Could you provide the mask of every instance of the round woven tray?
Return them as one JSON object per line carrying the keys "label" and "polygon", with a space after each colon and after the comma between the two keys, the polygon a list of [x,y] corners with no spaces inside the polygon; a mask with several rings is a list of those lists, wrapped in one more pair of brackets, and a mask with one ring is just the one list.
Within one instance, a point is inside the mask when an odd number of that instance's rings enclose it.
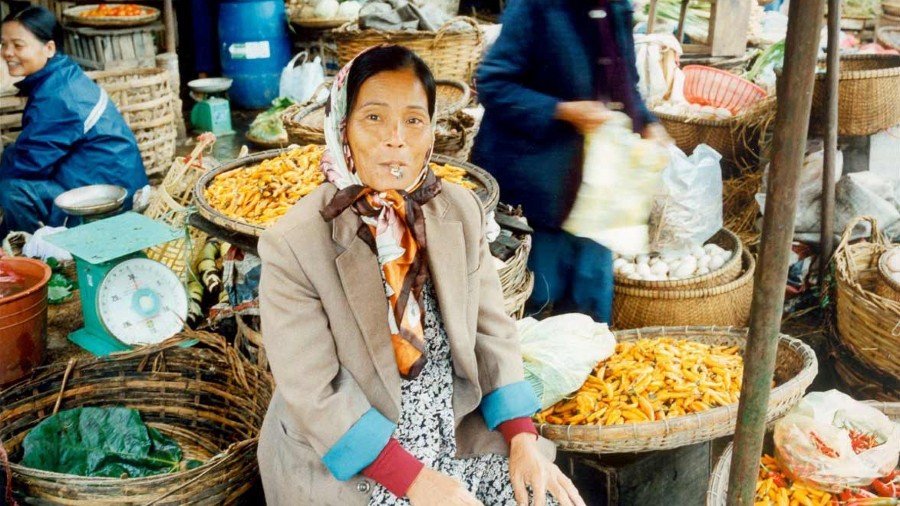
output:
{"label": "round woven tray", "polygon": [[[194,200],[198,212],[202,217],[216,225],[233,232],[259,238],[268,227],[250,224],[232,219],[212,207],[205,198],[204,190],[212,181],[219,174],[259,163],[266,159],[273,158],[283,153],[287,148],[260,152],[225,163],[202,175],[193,188]],[[467,162],[463,162],[441,155],[433,155],[431,161],[440,164],[449,164],[466,170],[468,179],[478,185],[474,191],[481,201],[483,207],[486,212],[492,211],[496,206],[499,199],[499,188],[497,182],[487,171]]]}
{"label": "round woven tray", "polygon": [[881,3],[882,11],[885,14],[892,16],[900,16],[900,2],[892,2],[883,0]]}
{"label": "round woven tray", "polygon": [[[63,17],[65,21],[75,24],[96,27],[128,27],[144,25],[153,22],[160,18],[160,13],[159,9],[143,5],[141,7],[152,12],[139,16],[127,16],[84,17],[79,14],[98,8],[98,4],[91,4],[72,7],[68,8],[63,11]],[[114,6],[118,4],[105,4],[110,6]]]}
{"label": "round woven tray", "polygon": [[248,131],[244,136],[246,140],[258,147],[273,149],[282,148],[287,146],[292,143],[288,140],[281,142],[261,139],[251,135]]}
{"label": "round woven tray", "polygon": [[890,272],[887,267],[887,259],[888,255],[894,248],[890,248],[880,255],[878,263],[878,276],[876,279],[875,292],[878,296],[900,302],[900,284],[891,277]]}
{"label": "round woven tray", "polygon": [[900,26],[882,26],[876,30],[876,38],[879,44],[887,48],[900,51]]}
{"label": "round woven tray", "polygon": [[[706,506],[726,506],[727,492],[729,481],[730,468],[734,450],[733,443],[729,443],[719,458],[716,464],[710,479],[706,500]],[[892,421],[900,422],[900,402],[887,402],[865,401],[865,403],[870,405],[881,411],[889,417]],[[771,432],[766,437],[766,446],[771,449]]]}
{"label": "round woven tray", "polygon": [[[625,453],[664,450],[708,441],[733,434],[737,418],[738,404],[732,404],[689,415],[657,421],[608,426],[592,425],[560,425],[542,424],[537,427],[541,435],[555,442],[561,450],[594,453]],[[766,419],[772,421],[780,417],[802,397],[818,372],[818,363],[814,351],[800,340],[782,335],[779,340],[775,374],[776,387],[771,392]],[[738,346],[742,348],[746,345],[747,330],[715,327],[658,327],[615,332],[617,341],[634,341],[644,338],[665,337],[695,341],[713,345]]]}
{"label": "round woven tray", "polygon": [[[457,79],[467,83],[471,82],[484,48],[484,36],[476,20],[468,17],[461,16],[449,20],[436,32],[407,30],[385,31],[370,29],[360,30],[356,22],[349,23],[331,31],[330,35],[335,41],[340,65],[344,65],[364,49],[381,44],[396,44],[404,46],[416,52],[432,70],[437,79]],[[455,30],[458,25],[468,25],[467,30]]]}
{"label": "round woven tray", "polygon": [[[900,93],[900,55],[885,54],[843,55],[840,60],[840,73],[838,87],[838,134],[852,136],[870,135],[894,126],[900,123],[900,100],[896,100]],[[813,96],[811,125],[819,132],[825,123],[826,97],[825,73],[817,73]]]}
{"label": "round woven tray", "polygon": [[686,279],[663,281],[654,281],[634,280],[618,274],[614,275],[616,285],[662,290],[669,289],[693,289],[710,288],[723,285],[733,281],[741,274],[743,245],[740,239],[732,232],[723,228],[710,239],[706,244],[716,244],[724,249],[733,251],[733,256],[720,268],[708,274]]}
{"label": "round woven tray", "polygon": [[733,281],[719,286],[704,288],[655,289],[614,285],[613,312],[613,322],[616,328],[629,329],[658,326],[707,325],[745,327],[748,323],[753,289],[753,280],[755,269],[755,259],[745,249],[742,253],[742,268],[740,276]]}
{"label": "round woven tray", "polygon": [[[234,503],[258,481],[258,468],[256,456],[257,439],[274,387],[270,379],[237,354],[221,336],[190,331],[162,343],[104,357],[87,357],[49,365],[37,371],[32,379],[24,380],[0,392],[0,438],[11,459],[13,490],[29,497],[28,504],[57,504],[93,506],[104,504],[146,504],[173,505]],[[22,440],[33,427],[59,409],[64,410],[83,406],[126,407],[138,410],[146,423],[178,441],[186,458],[201,460],[203,464],[195,469],[143,478],[88,478],[26,468],[16,463],[22,458]],[[192,348],[178,347],[190,339],[198,339],[202,344]]]}
{"label": "round woven tray", "polygon": [[[859,360],[882,375],[900,379],[900,356],[897,352],[898,323],[900,319],[900,303],[873,293],[879,277],[878,263],[881,256],[890,244],[881,233],[874,217],[864,216],[850,222],[835,253],[836,303],[836,325],[842,344]],[[862,221],[870,223],[872,232],[869,240],[850,244],[853,229]]]}

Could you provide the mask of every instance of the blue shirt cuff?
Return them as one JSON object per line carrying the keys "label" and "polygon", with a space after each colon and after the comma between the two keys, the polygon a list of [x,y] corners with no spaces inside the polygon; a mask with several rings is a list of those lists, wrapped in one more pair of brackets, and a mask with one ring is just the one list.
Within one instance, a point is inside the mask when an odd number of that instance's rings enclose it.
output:
{"label": "blue shirt cuff", "polygon": [[515,418],[531,416],[540,409],[540,404],[530,384],[526,380],[498,388],[484,397],[481,404],[482,413],[489,430],[495,430],[501,423]]}
{"label": "blue shirt cuff", "polygon": [[341,481],[347,480],[358,474],[365,468],[374,462],[380,453],[387,444],[396,428],[395,424],[385,417],[374,408],[370,408],[329,450],[322,458],[323,462],[335,478]]}

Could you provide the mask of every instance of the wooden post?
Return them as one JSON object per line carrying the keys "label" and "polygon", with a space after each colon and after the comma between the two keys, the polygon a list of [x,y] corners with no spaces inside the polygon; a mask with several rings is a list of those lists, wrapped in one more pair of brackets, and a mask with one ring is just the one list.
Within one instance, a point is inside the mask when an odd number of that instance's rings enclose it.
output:
{"label": "wooden post", "polygon": [[647,26],[646,31],[648,35],[652,34],[654,29],[656,19],[656,15],[657,5],[658,0],[650,0],[648,15]]}
{"label": "wooden post", "polygon": [[677,39],[679,44],[683,44],[683,41],[685,26],[684,27],[689,0],[681,0],[681,4],[680,8],[679,19],[677,29]]}
{"label": "wooden post", "polygon": [[727,504],[745,506],[753,504],[766,423],[766,415],[774,369],[782,315],[798,190],[798,182],[807,139],[819,37],[824,1],[795,1],[790,4],[784,69],[778,81],[778,100],[774,139],[774,152],[768,184],[761,243],[753,295],[748,342],[744,356],[744,374],[734,442],[735,452],[731,465]]}
{"label": "wooden post", "polygon": [[828,32],[826,90],[827,101],[826,106],[826,133],[824,147],[823,186],[821,201],[821,231],[819,268],[819,287],[821,288],[828,273],[830,260],[833,253],[834,241],[835,173],[835,168],[837,152],[838,110],[839,55],[841,0],[828,0]]}
{"label": "wooden post", "polygon": [[164,0],[163,5],[163,13],[166,36],[166,52],[176,54],[176,33],[174,9],[172,0]]}

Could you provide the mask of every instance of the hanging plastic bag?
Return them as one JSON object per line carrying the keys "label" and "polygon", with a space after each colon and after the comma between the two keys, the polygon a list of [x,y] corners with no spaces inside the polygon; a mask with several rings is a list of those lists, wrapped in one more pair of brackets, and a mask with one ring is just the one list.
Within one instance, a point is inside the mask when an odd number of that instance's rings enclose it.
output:
{"label": "hanging plastic bag", "polygon": [[610,357],[615,349],[615,338],[608,328],[606,324],[594,322],[592,318],[583,314],[572,313],[550,317],[540,321],[530,317],[517,321],[526,380],[530,383],[541,402],[542,409],[546,409],[580,388],[599,362]]}
{"label": "hanging plastic bag", "polygon": [[622,255],[634,255],[649,253],[649,239],[648,226],[651,206],[662,180],[662,172],[668,163],[669,156],[665,147],[656,142],[642,139],[632,131],[630,118],[621,113],[614,113],[613,117],[585,138],[585,153],[581,186],[578,191],[573,208],[563,224],[563,229],[571,234],[591,239]]}
{"label": "hanging plastic bag", "polygon": [[695,247],[704,245],[723,225],[721,155],[704,143],[695,149],[690,158],[674,145],[670,146],[670,164],[663,172],[662,191],[654,200],[650,218],[651,249],[655,252],[677,254],[689,251]]}
{"label": "hanging plastic bag", "polygon": [[900,426],[874,407],[859,402],[836,390],[825,392],[816,392],[808,394],[782,419],[775,423],[774,438],[776,458],[790,477],[830,492],[839,492],[848,487],[867,486],[874,480],[887,475],[897,467],[900,451]]}
{"label": "hanging plastic bag", "polygon": [[[324,81],[324,70],[319,55],[310,63],[306,50],[294,56],[282,71],[280,80],[279,97],[288,97],[300,103],[304,103],[311,98],[316,90]],[[302,60],[298,66],[296,64],[302,56]]]}

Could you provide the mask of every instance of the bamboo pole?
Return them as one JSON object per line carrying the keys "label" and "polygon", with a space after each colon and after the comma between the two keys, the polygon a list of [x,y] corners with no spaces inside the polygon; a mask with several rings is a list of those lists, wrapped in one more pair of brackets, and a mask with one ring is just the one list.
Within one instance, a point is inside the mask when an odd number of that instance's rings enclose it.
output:
{"label": "bamboo pole", "polygon": [[808,131],[818,45],[824,1],[791,1],[789,15],[784,69],[778,81],[778,107],[775,126],[773,159],[768,184],[761,243],[753,295],[748,343],[744,356],[744,374],[734,443],[735,453],[731,465],[727,504],[744,506],[753,504],[764,435],[771,382],[774,375],[777,341],[780,329],[798,189],[799,174],[803,159]]}
{"label": "bamboo pole", "polygon": [[176,54],[176,48],[175,17],[173,4],[172,0],[164,0],[163,7],[163,16],[165,28],[166,52]]}
{"label": "bamboo pole", "polygon": [[838,103],[839,55],[841,0],[828,0],[828,32],[826,90],[827,101],[826,106],[826,132],[824,150],[823,184],[821,202],[821,229],[819,269],[819,287],[822,287],[829,270],[830,261],[834,247],[834,221],[836,164],[838,128]]}

